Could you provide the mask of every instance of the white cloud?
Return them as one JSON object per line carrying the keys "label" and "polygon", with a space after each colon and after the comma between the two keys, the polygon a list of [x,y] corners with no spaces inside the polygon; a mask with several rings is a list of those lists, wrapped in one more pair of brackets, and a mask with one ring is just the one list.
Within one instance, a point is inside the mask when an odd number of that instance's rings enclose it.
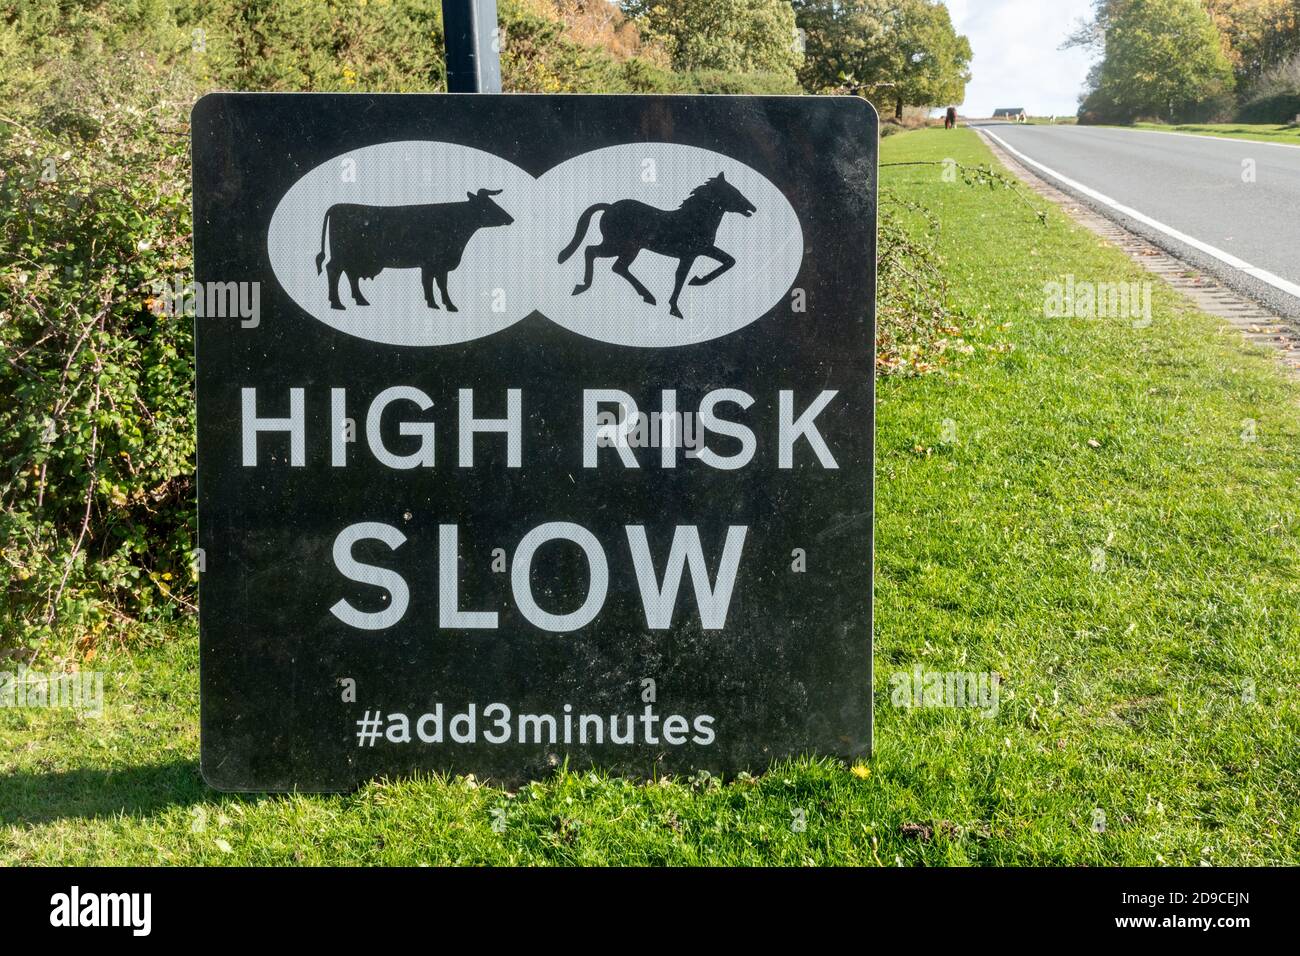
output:
{"label": "white cloud", "polygon": [[972,78],[961,112],[969,116],[988,116],[998,107],[1023,107],[1032,115],[1074,115],[1093,54],[1077,49],[1062,51],[1058,48],[1080,19],[1091,15],[1092,0],[945,0],[958,32],[968,36],[973,47]]}

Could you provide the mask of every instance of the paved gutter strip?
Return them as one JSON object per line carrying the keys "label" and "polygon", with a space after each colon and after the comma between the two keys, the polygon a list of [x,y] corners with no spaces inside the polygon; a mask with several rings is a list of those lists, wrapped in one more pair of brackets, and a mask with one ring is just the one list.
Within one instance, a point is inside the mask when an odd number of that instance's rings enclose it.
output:
{"label": "paved gutter strip", "polygon": [[1000,162],[1032,191],[1060,206],[1077,222],[1118,247],[1150,272],[1167,282],[1200,309],[1227,322],[1250,342],[1273,348],[1293,376],[1300,378],[1300,328],[1292,321],[1229,288],[1221,281],[1197,266],[1177,257],[1076,198],[1021,163],[997,142],[977,128],[981,138]]}

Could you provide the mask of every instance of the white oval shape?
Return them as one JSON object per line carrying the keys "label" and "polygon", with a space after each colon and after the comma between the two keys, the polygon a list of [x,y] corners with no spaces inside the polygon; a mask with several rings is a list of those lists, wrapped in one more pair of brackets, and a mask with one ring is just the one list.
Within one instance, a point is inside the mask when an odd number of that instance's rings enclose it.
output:
{"label": "white oval shape", "polygon": [[[778,188],[753,169],[727,156],[695,147],[652,143],[608,147],[571,158],[538,178],[487,152],[449,143],[406,141],[360,148],[316,167],[291,187],[275,210],[268,235],[268,253],[278,282],[303,309],[332,328],[372,341],[406,347],[457,344],[501,331],[536,310],[574,333],[612,344],[641,347],[675,347],[711,340],[749,325],[776,306],[792,286],[804,253],[798,216]],[[445,271],[447,292],[458,311],[449,311],[437,280]],[[680,269],[682,282],[674,316],[672,300]],[[584,278],[589,248],[593,267],[590,284]],[[354,300],[353,279],[366,304]]]}
{"label": "white oval shape", "polygon": [[[693,249],[690,242],[647,243],[626,268],[655,300],[648,304],[626,278],[613,272],[617,258],[596,257],[591,288],[575,295],[585,276],[584,249],[601,243],[609,210],[595,212],[575,253],[557,269],[568,281],[548,282],[535,307],[554,322],[582,335],[613,344],[644,347],[674,347],[708,341],[737,331],[765,315],[784,298],[797,277],[803,255],[802,233],[796,213],[779,189],[759,173],[735,159],[708,150],[673,144],[642,143],[610,147],[585,153],[555,168],[540,180],[549,195],[560,202],[551,217],[529,220],[542,230],[535,241],[560,252],[574,239],[583,212],[593,205],[631,199],[662,211],[658,214],[623,215],[623,234],[628,222],[641,221],[650,232],[655,220],[666,231],[708,236],[687,219],[707,219],[702,205],[735,191],[753,207],[751,213],[723,212],[712,245],[735,260],[734,265],[703,285],[691,285],[690,280],[709,276],[721,263],[704,255],[692,260],[678,302],[680,317],[670,314],[670,301],[681,259],[655,251],[654,246]],[[606,250],[636,249],[640,242],[617,233],[605,240]],[[721,175],[729,190],[712,181]]]}
{"label": "white oval shape", "polygon": [[372,278],[360,278],[359,287],[368,306],[355,303],[346,271],[337,277],[340,310],[330,305],[328,268],[319,271],[315,260],[324,250],[326,265],[347,266],[334,257],[334,245],[348,244],[337,224],[328,233],[324,228],[325,213],[338,203],[388,208],[429,204],[469,203],[468,194],[483,189],[503,191],[489,200],[509,213],[513,204],[528,201],[536,182],[524,171],[487,152],[443,142],[407,141],[374,145],[343,154],[313,169],[292,186],[275,209],[268,234],[268,254],[278,282],[298,305],[325,324],[349,334],[380,343],[410,346],[431,346],[461,343],[498,332],[525,317],[533,309],[526,297],[506,291],[517,275],[515,262],[501,255],[500,243],[492,240],[509,226],[480,227],[465,241],[462,262],[447,275],[448,294],[458,311],[448,311],[435,283],[436,309],[427,306],[419,267],[386,267]]}

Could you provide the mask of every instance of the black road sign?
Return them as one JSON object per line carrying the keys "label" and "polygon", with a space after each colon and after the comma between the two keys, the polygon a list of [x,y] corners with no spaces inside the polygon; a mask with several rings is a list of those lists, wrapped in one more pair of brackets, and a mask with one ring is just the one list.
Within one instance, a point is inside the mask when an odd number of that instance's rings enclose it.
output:
{"label": "black road sign", "polygon": [[449,770],[514,782],[566,761],[629,773],[762,770],[774,758],[805,753],[856,757],[870,750],[874,317],[877,119],[859,98],[219,94],[203,98],[193,112],[196,321],[203,775],[216,788],[239,790],[344,790],[374,775]]}

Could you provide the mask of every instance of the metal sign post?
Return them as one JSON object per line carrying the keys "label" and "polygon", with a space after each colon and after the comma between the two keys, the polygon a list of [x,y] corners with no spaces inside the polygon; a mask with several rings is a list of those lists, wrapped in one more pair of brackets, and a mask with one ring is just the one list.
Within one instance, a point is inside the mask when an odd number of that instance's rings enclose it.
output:
{"label": "metal sign post", "polygon": [[501,35],[498,27],[495,0],[442,0],[444,26],[448,91],[454,93],[501,93],[501,76],[499,58]]}

